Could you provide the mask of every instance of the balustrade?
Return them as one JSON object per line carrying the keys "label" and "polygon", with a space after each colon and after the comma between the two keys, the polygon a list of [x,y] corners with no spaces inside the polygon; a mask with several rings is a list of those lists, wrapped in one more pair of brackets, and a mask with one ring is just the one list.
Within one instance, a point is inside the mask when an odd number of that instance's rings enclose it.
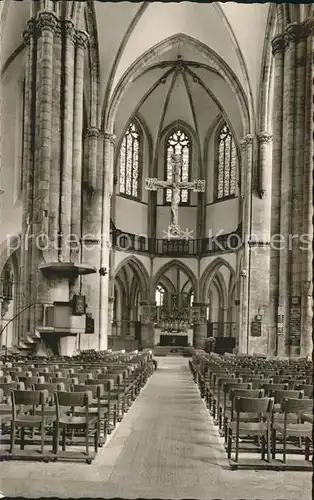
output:
{"label": "balustrade", "polygon": [[120,230],[115,227],[111,222],[111,238],[112,246],[120,250],[141,253],[148,253],[158,255],[185,256],[207,255],[216,253],[237,251],[242,245],[242,238],[241,240],[242,228],[240,224],[235,231],[229,233],[202,239],[192,239],[188,240],[180,239],[167,239],[149,238]]}

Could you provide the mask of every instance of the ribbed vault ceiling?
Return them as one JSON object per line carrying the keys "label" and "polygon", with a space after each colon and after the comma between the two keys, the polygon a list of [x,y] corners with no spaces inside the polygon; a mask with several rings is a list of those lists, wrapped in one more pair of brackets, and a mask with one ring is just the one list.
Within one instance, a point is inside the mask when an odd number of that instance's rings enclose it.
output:
{"label": "ribbed vault ceiling", "polygon": [[[99,55],[99,75],[100,107],[104,112],[108,107],[108,103],[121,83],[121,79],[133,64],[163,41],[180,34],[206,46],[221,58],[235,76],[247,98],[251,112],[256,112],[263,50],[269,4],[207,3],[186,2],[174,3],[150,2],[120,2],[114,3],[95,1],[92,8],[92,2],[87,2],[89,12],[94,9],[96,33]],[[184,42],[171,46],[161,53],[156,52],[149,68],[160,63],[170,63],[150,70],[137,79],[136,85],[130,87],[122,100],[125,112],[119,107],[115,122],[117,136],[121,133],[131,115],[136,111],[146,120],[153,137],[173,120],[180,118],[192,126],[202,142],[211,124],[219,112],[219,106],[228,118],[237,135],[241,137],[240,112],[234,93],[221,77],[205,67],[196,67],[194,62],[208,66],[208,56]],[[1,11],[6,13],[1,42],[3,64],[21,44],[23,30],[30,15],[30,0],[15,2],[5,0]],[[186,64],[184,72],[176,76],[175,63],[179,52]],[[166,76],[166,83],[158,83],[158,79]],[[200,83],[193,81],[197,77]]]}

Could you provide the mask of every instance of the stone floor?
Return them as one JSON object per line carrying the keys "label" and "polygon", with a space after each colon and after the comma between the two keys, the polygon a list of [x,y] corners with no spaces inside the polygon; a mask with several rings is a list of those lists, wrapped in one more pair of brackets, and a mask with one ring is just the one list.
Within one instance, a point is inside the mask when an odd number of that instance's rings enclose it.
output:
{"label": "stone floor", "polygon": [[46,464],[42,463],[13,461],[0,463],[0,491],[6,496],[43,497],[47,496],[68,497],[99,497],[191,499],[264,499],[309,500],[311,496],[311,472],[230,471],[221,439],[211,421],[190,374],[187,358],[167,357],[158,360],[158,369],[151,378],[124,419],[101,450],[92,464],[59,462]]}

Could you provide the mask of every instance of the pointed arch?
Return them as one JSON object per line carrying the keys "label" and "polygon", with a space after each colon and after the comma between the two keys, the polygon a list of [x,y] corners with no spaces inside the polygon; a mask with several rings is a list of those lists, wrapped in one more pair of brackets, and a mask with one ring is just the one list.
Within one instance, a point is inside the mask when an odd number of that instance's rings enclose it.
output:
{"label": "pointed arch", "polygon": [[119,169],[119,193],[121,195],[136,199],[141,199],[141,185],[143,161],[143,131],[137,119],[134,116],[129,122],[120,144],[118,160]]}
{"label": "pointed arch", "polygon": [[165,290],[166,291],[171,293],[175,293],[176,290],[174,285],[170,279],[167,276],[163,275],[160,278],[158,283],[157,284],[157,285],[161,285]]}
{"label": "pointed arch", "polygon": [[181,261],[179,260],[173,259],[162,266],[155,274],[152,279],[152,287],[151,285],[152,290],[155,290],[161,276],[166,273],[169,269],[173,267],[177,267],[178,268],[188,276],[192,283],[194,293],[196,293],[197,289],[197,281],[195,276],[191,268]]}
{"label": "pointed arch", "polygon": [[220,56],[206,45],[193,37],[181,33],[168,37],[168,38],[158,43],[143,54],[133,63],[121,78],[114,91],[111,97],[108,109],[108,113],[105,117],[105,110],[103,105],[102,114],[102,128],[113,131],[115,116],[119,105],[125,93],[139,75],[143,73],[146,69],[153,61],[157,55],[161,55],[172,47],[176,46],[180,43],[184,43],[193,50],[202,53],[208,62],[208,68],[212,69],[221,76],[233,91],[238,102],[239,110],[241,117],[242,132],[244,136],[254,129],[254,108],[252,100],[250,96],[248,97],[243,88],[236,75]]}
{"label": "pointed arch", "polygon": [[200,301],[204,302],[206,299],[207,292],[210,286],[212,280],[219,269],[224,266],[229,270],[230,274],[230,281],[235,276],[235,272],[233,268],[230,263],[223,258],[219,257],[212,261],[204,271],[200,279]]}
{"label": "pointed arch", "polygon": [[[191,168],[193,144],[192,137],[186,126],[185,126],[176,122],[172,124],[164,138],[164,180],[172,180],[172,165],[171,154],[181,154],[182,160],[180,170],[180,181],[191,181]],[[180,192],[180,205],[188,206],[190,203],[190,191],[186,189],[182,189]],[[171,201],[172,193],[170,189],[164,189],[164,199],[163,201],[164,205],[170,205]]]}
{"label": "pointed arch", "polygon": [[214,197],[215,201],[222,201],[231,197],[234,197],[236,193],[236,183],[238,167],[238,154],[234,137],[227,123],[224,120],[217,128],[215,136],[215,157],[214,180]]}
{"label": "pointed arch", "polygon": [[87,29],[90,39],[89,38],[88,51],[90,75],[89,85],[90,89],[89,110],[89,126],[98,128],[101,124],[100,119],[99,85],[100,77],[100,66],[98,36],[95,8],[94,2],[86,2],[84,12]]}
{"label": "pointed arch", "polygon": [[148,294],[149,286],[149,278],[148,273],[143,264],[138,258],[132,255],[127,257],[121,261],[117,267],[114,272],[114,278],[116,277],[120,270],[126,266],[130,266],[130,267],[133,272],[135,276],[137,276],[141,294],[143,298]]}
{"label": "pointed arch", "polygon": [[263,49],[261,78],[259,83],[258,106],[258,115],[259,119],[258,126],[260,131],[267,131],[271,132],[272,128],[272,113],[273,101],[272,97],[273,79],[273,69],[274,61],[271,42],[276,33],[277,27],[277,12],[275,4],[270,4],[266,28],[265,33],[265,37]]}
{"label": "pointed arch", "polygon": [[226,285],[225,280],[222,274],[219,270],[217,270],[213,279],[213,281],[216,285],[219,291],[220,295],[220,308],[224,310],[227,306],[228,302],[227,289]]}

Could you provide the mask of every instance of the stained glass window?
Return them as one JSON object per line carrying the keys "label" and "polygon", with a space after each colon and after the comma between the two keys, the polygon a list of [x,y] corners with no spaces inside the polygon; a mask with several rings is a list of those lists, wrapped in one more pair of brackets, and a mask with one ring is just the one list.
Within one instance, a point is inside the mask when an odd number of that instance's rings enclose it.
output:
{"label": "stained glass window", "polygon": [[218,136],[217,147],[218,151],[217,152],[216,179],[216,199],[220,199],[234,195],[236,190],[236,178],[237,154],[234,140],[228,127],[225,123],[221,128]]}
{"label": "stained glass window", "polygon": [[140,196],[139,189],[139,178],[140,174],[139,157],[139,153],[141,144],[141,132],[139,127],[136,122],[132,121],[129,125],[121,144],[119,165],[120,179],[120,193],[137,198]]}
{"label": "stained glass window", "polygon": [[[190,181],[190,169],[191,151],[190,140],[187,134],[182,129],[177,129],[176,131],[171,133],[166,142],[166,170],[165,174],[166,180],[172,180],[172,167],[171,154],[180,154],[181,156],[180,181]],[[180,200],[181,204],[189,204],[189,190],[183,188],[180,192]],[[171,189],[166,189],[164,202],[167,204],[171,202],[172,193]]]}

